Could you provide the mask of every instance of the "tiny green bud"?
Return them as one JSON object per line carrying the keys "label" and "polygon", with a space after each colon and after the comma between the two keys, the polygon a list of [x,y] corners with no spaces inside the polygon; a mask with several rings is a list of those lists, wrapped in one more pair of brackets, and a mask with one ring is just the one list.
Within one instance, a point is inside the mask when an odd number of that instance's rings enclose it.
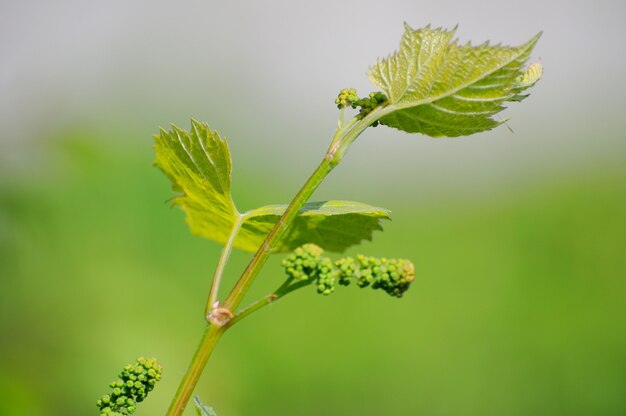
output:
{"label": "tiny green bud", "polygon": [[353,103],[357,101],[358,97],[355,89],[352,88],[348,89],[342,89],[335,100],[335,103],[340,110],[349,104],[353,107]]}

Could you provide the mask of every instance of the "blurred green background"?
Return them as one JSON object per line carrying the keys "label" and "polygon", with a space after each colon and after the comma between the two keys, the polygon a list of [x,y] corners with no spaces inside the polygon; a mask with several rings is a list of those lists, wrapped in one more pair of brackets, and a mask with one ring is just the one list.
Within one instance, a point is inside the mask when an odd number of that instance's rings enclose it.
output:
{"label": "blurred green background", "polygon": [[[222,416],[251,415],[616,415],[626,415],[626,156],[624,109],[626,56],[623,52],[625,6],[620,2],[514,2],[322,1],[314,2],[112,1],[100,4],[67,0],[1,3],[0,12],[0,415],[96,415],[95,402],[122,366],[139,355],[156,356],[164,366],[164,380],[138,411],[139,415],[163,414],[201,336],[204,303],[220,246],[190,235],[180,211],[166,204],[172,194],[166,179],[151,165],[154,158],[150,136],[171,121],[187,128],[191,116],[208,122],[229,140],[234,161],[233,194],[240,210],[288,201],[322,156],[338,117],[332,101],[340,88],[353,86],[367,92],[366,67],[396,48],[404,20],[416,28],[428,23],[450,27],[459,24],[459,39],[520,44],[541,29],[545,31],[533,57],[542,59],[547,72],[528,100],[505,111],[509,127],[462,139],[435,140],[378,127],[363,135],[314,198],[353,199],[392,209],[393,221],[385,224],[386,231],[351,252],[411,258],[417,266],[417,279],[403,300],[392,299],[379,292],[340,288],[330,297],[317,296],[312,288],[294,294],[243,322],[222,338],[196,392]],[[278,256],[262,272],[249,299],[265,294],[282,281]],[[232,282],[251,256],[234,252],[226,280]]]}

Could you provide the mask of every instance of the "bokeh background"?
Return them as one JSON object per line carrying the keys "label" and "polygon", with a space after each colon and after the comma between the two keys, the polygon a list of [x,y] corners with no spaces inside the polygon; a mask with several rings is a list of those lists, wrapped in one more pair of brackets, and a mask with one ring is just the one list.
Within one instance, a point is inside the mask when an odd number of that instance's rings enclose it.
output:
{"label": "bokeh background", "polygon": [[[335,94],[345,86],[368,92],[367,67],[396,48],[404,20],[413,25],[458,26],[459,39],[520,44],[542,29],[544,33],[532,58],[543,60],[545,75],[528,100],[505,111],[509,127],[466,138],[436,140],[380,128],[365,133],[314,198],[353,199],[392,209],[393,221],[355,252],[409,258],[417,264],[417,281],[402,300],[348,286],[323,299],[311,290],[300,291],[243,322],[221,341],[196,392],[222,416],[269,415],[622,415],[626,414],[626,145],[625,141],[626,3],[619,1],[325,1],[306,2],[272,1],[2,1],[0,12],[0,415],[96,415],[95,402],[122,366],[140,355],[157,356],[164,366],[164,380],[136,414],[163,415],[202,333],[204,303],[220,246],[190,235],[180,212],[166,204],[172,194],[166,179],[153,166],[152,133],[172,122],[186,128],[191,117],[206,121],[228,138],[234,159],[233,192],[239,209],[288,201],[322,156],[336,123]],[[282,281],[277,256],[260,276],[250,298],[266,293]],[[226,272],[231,283],[251,256],[236,252]]]}

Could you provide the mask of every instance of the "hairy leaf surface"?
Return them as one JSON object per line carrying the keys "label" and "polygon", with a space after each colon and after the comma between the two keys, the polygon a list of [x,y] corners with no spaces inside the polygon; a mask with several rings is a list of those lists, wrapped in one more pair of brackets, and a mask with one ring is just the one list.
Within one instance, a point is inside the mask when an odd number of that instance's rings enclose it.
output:
{"label": "hairy leaf surface", "polygon": [[[286,205],[273,205],[259,208],[244,214],[238,212],[231,197],[231,155],[226,141],[204,123],[193,121],[190,132],[174,126],[170,131],[161,130],[159,135],[155,136],[156,164],[170,179],[174,190],[180,194],[173,198],[173,203],[181,207],[186,214],[186,221],[194,234],[220,243],[225,244],[236,220],[243,215],[243,220],[239,234],[234,243],[234,247],[252,252],[256,251],[285,209]],[[340,201],[308,202],[278,246],[277,251],[283,253],[310,241],[330,251],[341,251],[365,239],[371,239],[374,230],[381,230],[380,220],[388,218],[389,214],[387,210],[356,202]]]}
{"label": "hairy leaf surface", "polygon": [[415,30],[406,25],[399,50],[385,59],[381,59],[370,69],[369,76],[372,82],[387,95],[389,102],[386,114],[379,121],[383,124],[411,133],[420,133],[434,137],[451,137],[467,135],[491,129],[503,122],[492,119],[493,115],[504,109],[504,102],[516,100],[520,92],[535,84],[521,82],[522,68],[538,39],[540,33],[520,47],[492,46],[486,43],[479,46],[461,45],[453,38],[455,31],[426,28]]}
{"label": "hairy leaf surface", "polygon": [[[276,252],[288,252],[305,243],[313,243],[329,251],[341,252],[353,245],[359,244],[363,240],[371,240],[373,231],[382,229],[380,222],[384,219],[389,219],[390,211],[358,202],[346,201],[323,201],[321,202],[308,202],[303,208],[300,215],[296,218],[292,226],[277,248]],[[255,251],[286,208],[286,205],[270,205],[253,210],[246,214],[239,237],[235,242],[235,246],[250,251]]]}

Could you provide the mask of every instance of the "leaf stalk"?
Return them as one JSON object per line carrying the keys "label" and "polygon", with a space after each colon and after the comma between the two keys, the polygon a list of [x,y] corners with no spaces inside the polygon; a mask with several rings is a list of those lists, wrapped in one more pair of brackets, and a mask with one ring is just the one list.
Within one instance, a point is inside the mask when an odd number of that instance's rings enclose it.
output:
{"label": "leaf stalk", "polygon": [[219,289],[224,270],[232,249],[235,240],[241,227],[244,217],[239,214],[234,222],[227,241],[223,248],[215,270],[205,310],[205,317],[208,321],[211,311],[215,306],[218,296]]}
{"label": "leaf stalk", "polygon": [[225,325],[225,329],[227,329],[244,318],[272,303],[278,300],[288,294],[296,290],[311,284],[312,280],[299,281],[295,283],[292,283],[292,277],[285,282],[278,289],[247,307],[242,310],[238,313]]}

